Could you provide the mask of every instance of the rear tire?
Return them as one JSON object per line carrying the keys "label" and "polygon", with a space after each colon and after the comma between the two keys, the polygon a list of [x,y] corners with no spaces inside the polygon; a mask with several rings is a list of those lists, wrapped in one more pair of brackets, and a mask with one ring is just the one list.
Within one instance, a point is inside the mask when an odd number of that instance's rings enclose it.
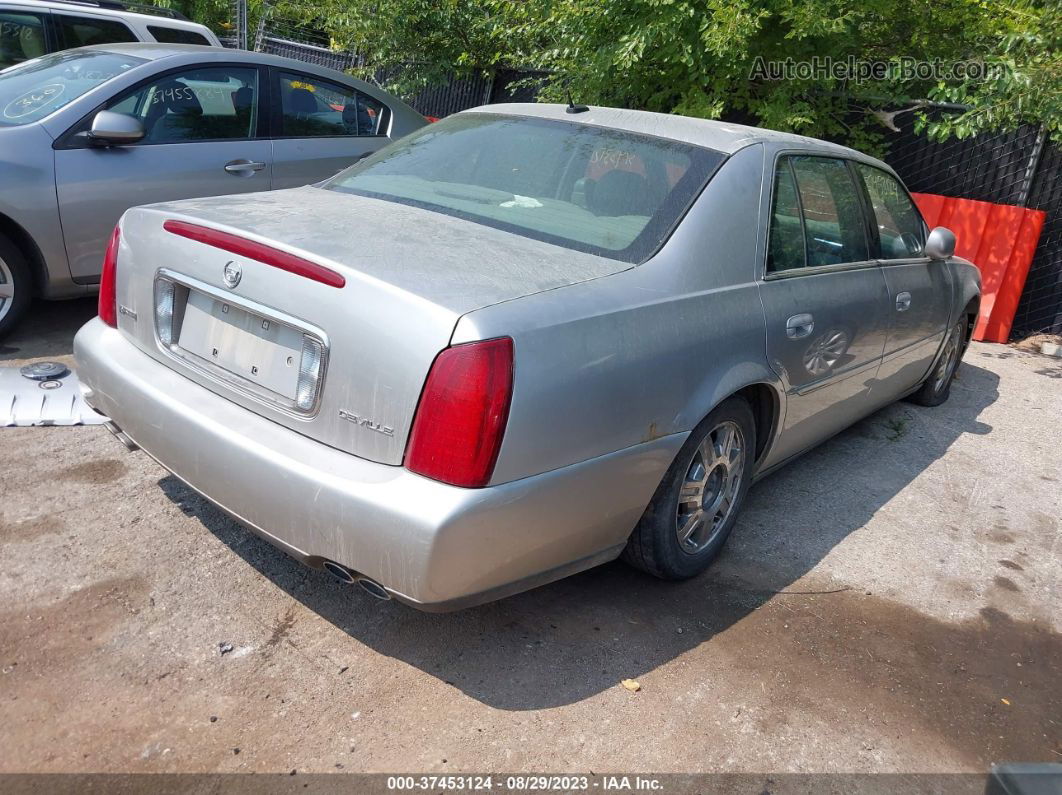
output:
{"label": "rear tire", "polygon": [[965,349],[966,341],[967,320],[965,316],[948,333],[943,352],[919,390],[909,397],[910,401],[920,406],[933,407],[943,404],[949,398],[951,385]]}
{"label": "rear tire", "polygon": [[32,283],[30,271],[20,250],[4,236],[0,235],[0,339],[4,338],[18,324],[28,308],[31,301]]}
{"label": "rear tire", "polygon": [[735,522],[750,485],[756,447],[756,430],[752,411],[745,399],[734,397],[723,402],[696,427],[679,452],[630,538],[623,553],[623,559],[633,566],[661,579],[677,580],[692,577],[704,571],[720,552]]}

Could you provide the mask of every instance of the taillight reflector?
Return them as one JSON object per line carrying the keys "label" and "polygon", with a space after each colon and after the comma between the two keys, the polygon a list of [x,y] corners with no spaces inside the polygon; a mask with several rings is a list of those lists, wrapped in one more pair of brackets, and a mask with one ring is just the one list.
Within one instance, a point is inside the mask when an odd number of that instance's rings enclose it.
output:
{"label": "taillight reflector", "polygon": [[218,230],[182,221],[168,220],[163,225],[165,230],[177,235],[227,251],[329,286],[340,288],[345,287],[345,278],[337,272],[300,257],[270,246]]}
{"label": "taillight reflector", "polygon": [[100,281],[98,304],[98,315],[103,322],[112,327],[117,327],[116,273],[118,250],[121,236],[120,228],[117,224],[113,231],[104,256]]}
{"label": "taillight reflector", "polygon": [[505,337],[454,346],[441,352],[432,365],[417,409],[406,450],[405,465],[409,470],[433,479],[464,487],[483,487],[490,481],[502,442],[510,407],[513,379],[513,340]]}

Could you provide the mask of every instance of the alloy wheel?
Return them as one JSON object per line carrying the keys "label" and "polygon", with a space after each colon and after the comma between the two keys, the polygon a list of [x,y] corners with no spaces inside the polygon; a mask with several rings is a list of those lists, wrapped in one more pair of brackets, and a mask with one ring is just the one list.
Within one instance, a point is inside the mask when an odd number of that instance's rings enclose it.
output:
{"label": "alloy wheel", "polygon": [[957,367],[961,342],[962,324],[958,324],[952,330],[945,345],[945,349],[934,374],[934,390],[939,393],[949,381]]}
{"label": "alloy wheel", "polygon": [[742,482],[744,468],[745,442],[740,425],[727,419],[713,428],[706,436],[695,452],[680,487],[675,527],[680,549],[689,554],[696,554],[710,545],[732,513]]}
{"label": "alloy wheel", "polygon": [[2,321],[9,313],[14,305],[15,297],[15,280],[11,269],[1,256],[0,259],[0,321]]}

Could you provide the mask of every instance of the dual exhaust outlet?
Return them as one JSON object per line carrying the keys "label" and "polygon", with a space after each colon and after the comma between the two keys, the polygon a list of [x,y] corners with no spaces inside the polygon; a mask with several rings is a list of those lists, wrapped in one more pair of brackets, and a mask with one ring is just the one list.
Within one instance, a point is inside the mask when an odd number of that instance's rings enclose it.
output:
{"label": "dual exhaust outlet", "polygon": [[346,585],[352,585],[356,584],[372,597],[382,601],[388,601],[392,598],[385,588],[378,582],[355,572],[331,560],[325,560],[321,566],[337,580]]}
{"label": "dual exhaust outlet", "polygon": [[[359,574],[331,560],[325,560],[322,565],[325,570],[341,583],[348,585],[356,584],[372,597],[382,601],[391,601],[391,596],[383,586],[375,580]],[[104,423],[106,428],[132,452],[141,448],[115,423],[109,421]]]}

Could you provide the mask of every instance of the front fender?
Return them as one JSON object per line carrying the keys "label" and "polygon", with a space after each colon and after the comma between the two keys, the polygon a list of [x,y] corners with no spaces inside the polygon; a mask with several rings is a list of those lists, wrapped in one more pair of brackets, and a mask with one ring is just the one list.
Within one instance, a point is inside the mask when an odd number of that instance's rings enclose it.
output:
{"label": "front fender", "polygon": [[55,185],[52,139],[39,124],[0,129],[0,153],[5,153],[0,162],[0,233],[4,226],[25,249],[27,240],[35,249],[25,253],[32,262],[40,261],[44,270],[38,274],[43,291],[48,298],[66,286],[73,288],[60,221]]}

